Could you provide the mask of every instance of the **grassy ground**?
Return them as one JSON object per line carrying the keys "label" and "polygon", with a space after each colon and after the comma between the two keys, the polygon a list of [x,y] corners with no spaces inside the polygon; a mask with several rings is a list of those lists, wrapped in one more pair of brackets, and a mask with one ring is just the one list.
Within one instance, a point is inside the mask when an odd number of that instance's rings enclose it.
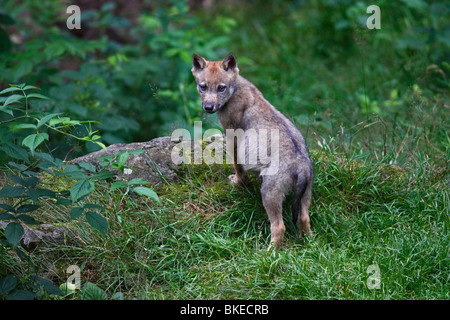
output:
{"label": "grassy ground", "polygon": [[[107,238],[80,222],[69,222],[69,212],[60,212],[61,208],[49,203],[37,219],[41,221],[57,219],[63,225],[70,228],[74,235],[63,245],[47,249],[36,249],[31,255],[38,271],[59,284],[67,280],[66,268],[71,265],[80,265],[82,285],[90,281],[107,292],[109,297],[121,291],[126,299],[429,299],[449,299],[448,277],[449,273],[448,254],[448,186],[443,183],[440,171],[424,167],[405,169],[379,162],[369,162],[363,157],[348,157],[331,152],[328,145],[321,150],[312,152],[316,169],[314,200],[310,210],[314,237],[300,240],[291,221],[289,206],[285,206],[287,233],[280,251],[266,252],[270,237],[269,223],[261,203],[257,179],[245,188],[238,189],[227,183],[227,176],[231,171],[230,167],[189,166],[180,184],[164,186],[159,192],[161,204],[153,203],[141,198],[126,197],[121,202],[122,194],[118,189],[105,198],[107,189],[98,188],[98,193],[92,196],[108,208],[106,213],[110,226]],[[372,264],[379,268],[380,288],[371,290],[367,285],[372,283],[373,271],[367,272]],[[67,298],[80,298],[80,293]]]}

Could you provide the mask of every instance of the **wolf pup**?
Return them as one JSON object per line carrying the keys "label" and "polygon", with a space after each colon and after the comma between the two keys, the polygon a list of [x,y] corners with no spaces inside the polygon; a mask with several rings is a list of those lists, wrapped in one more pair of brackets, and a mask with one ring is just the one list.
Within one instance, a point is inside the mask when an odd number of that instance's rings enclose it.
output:
{"label": "wolf pup", "polygon": [[[193,54],[193,66],[192,70],[202,102],[202,108],[209,113],[217,113],[220,122],[227,136],[227,149],[230,141],[228,134],[232,130],[251,131],[259,133],[263,130],[277,130],[277,145],[268,143],[269,153],[277,152],[277,161],[252,163],[244,160],[249,156],[249,139],[237,139],[233,138],[236,143],[231,143],[232,149],[233,165],[236,173],[228,178],[236,185],[240,185],[246,181],[246,172],[256,172],[262,176],[261,194],[264,207],[270,219],[271,243],[269,247],[279,248],[285,232],[285,227],[282,217],[282,206],[285,196],[292,191],[294,192],[292,207],[293,220],[300,232],[300,237],[311,235],[310,222],[308,211],[311,201],[314,170],[307,149],[304,138],[294,124],[267,101],[259,90],[251,82],[240,76],[235,56],[231,53],[221,61],[208,61],[197,54]],[[264,174],[264,170],[275,167],[270,173]]]}

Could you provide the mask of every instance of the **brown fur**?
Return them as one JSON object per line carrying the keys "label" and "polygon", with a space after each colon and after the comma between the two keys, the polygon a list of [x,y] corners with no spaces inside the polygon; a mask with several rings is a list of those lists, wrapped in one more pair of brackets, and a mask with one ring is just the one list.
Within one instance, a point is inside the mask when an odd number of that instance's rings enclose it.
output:
{"label": "brown fur", "polygon": [[[314,170],[308,154],[307,148],[303,137],[294,124],[267,101],[259,90],[250,82],[239,75],[236,58],[231,54],[221,61],[208,61],[194,53],[192,72],[197,83],[197,88],[202,101],[202,108],[209,113],[217,113],[220,122],[227,135],[227,146],[233,145],[232,150],[228,150],[233,156],[233,164],[236,174],[229,177],[234,184],[239,185],[245,182],[247,171],[259,173],[262,177],[261,193],[264,207],[269,217],[271,225],[271,246],[278,248],[282,241],[285,232],[285,228],[282,216],[282,204],[286,195],[290,192],[294,192],[292,210],[294,222],[299,228],[300,236],[311,234],[308,210],[311,202]],[[229,137],[227,129],[248,131],[253,130],[259,134],[263,130],[276,130],[279,135],[275,151],[271,146],[268,150],[271,155],[279,153],[278,162],[262,163],[253,164],[241,161],[249,152],[249,146],[236,140],[233,136]],[[269,168],[275,168],[275,174],[264,174]],[[235,139],[232,144],[230,139]]]}

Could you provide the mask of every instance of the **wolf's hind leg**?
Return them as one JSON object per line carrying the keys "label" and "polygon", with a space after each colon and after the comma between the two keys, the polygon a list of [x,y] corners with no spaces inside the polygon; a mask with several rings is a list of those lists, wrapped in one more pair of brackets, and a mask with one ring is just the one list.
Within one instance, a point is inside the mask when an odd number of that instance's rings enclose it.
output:
{"label": "wolf's hind leg", "polygon": [[301,205],[300,214],[298,217],[297,222],[297,226],[299,230],[301,239],[304,236],[312,236],[313,234],[311,230],[310,224],[309,209],[311,203],[312,195],[312,183],[310,182],[307,186],[305,191],[301,199]]}
{"label": "wolf's hind leg", "polygon": [[277,186],[277,179],[263,179],[261,190],[262,199],[264,207],[268,215],[270,221],[271,237],[271,243],[268,249],[269,250],[273,247],[278,250],[282,242],[286,228],[285,227],[282,216],[282,204],[284,199],[284,195]]}

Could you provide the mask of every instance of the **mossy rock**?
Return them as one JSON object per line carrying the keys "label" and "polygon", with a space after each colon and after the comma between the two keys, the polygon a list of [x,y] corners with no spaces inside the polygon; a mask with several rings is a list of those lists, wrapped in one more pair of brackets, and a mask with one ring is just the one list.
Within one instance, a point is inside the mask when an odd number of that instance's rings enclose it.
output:
{"label": "mossy rock", "polygon": [[[84,162],[92,164],[98,169],[102,167],[100,163],[102,157],[109,156],[114,156],[122,152],[130,152],[129,156],[125,164],[127,169],[123,170],[115,169],[108,169],[116,175],[118,180],[129,181],[133,179],[140,178],[150,182],[155,186],[159,187],[164,184],[177,182],[180,176],[183,176],[187,166],[183,163],[178,164],[173,161],[172,156],[175,147],[179,147],[182,141],[179,139],[173,139],[168,136],[156,138],[147,142],[143,142],[124,144],[117,144],[111,145],[106,148],[75,159],[70,161],[71,164],[78,164]],[[184,142],[191,146],[192,153],[185,155],[190,158],[192,163],[194,163],[194,140],[188,140]],[[202,152],[211,144],[211,139],[199,142],[196,146],[201,146]],[[219,135],[213,141],[223,142],[223,136]],[[139,150],[145,151],[137,154],[131,152]]]}

